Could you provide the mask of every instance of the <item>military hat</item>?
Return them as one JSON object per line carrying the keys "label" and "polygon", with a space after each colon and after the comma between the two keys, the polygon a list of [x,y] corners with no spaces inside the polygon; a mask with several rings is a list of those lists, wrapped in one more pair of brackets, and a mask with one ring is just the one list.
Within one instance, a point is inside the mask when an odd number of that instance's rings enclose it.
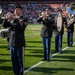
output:
{"label": "military hat", "polygon": [[57,13],[58,12],[62,12],[62,9],[58,9]]}
{"label": "military hat", "polygon": [[22,10],[22,6],[18,4],[15,4],[14,9],[18,8]]}
{"label": "military hat", "polygon": [[48,11],[46,10],[51,10],[51,8],[49,7],[44,10]]}

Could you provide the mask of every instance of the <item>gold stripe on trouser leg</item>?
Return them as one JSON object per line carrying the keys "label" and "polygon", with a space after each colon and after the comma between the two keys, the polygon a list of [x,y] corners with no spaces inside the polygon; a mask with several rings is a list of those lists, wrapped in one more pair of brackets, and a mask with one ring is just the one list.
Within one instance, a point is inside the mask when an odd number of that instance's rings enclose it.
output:
{"label": "gold stripe on trouser leg", "polygon": [[22,54],[23,66],[23,75],[24,75],[24,47],[22,47]]}
{"label": "gold stripe on trouser leg", "polygon": [[52,40],[50,38],[50,59],[51,57],[51,52]]}

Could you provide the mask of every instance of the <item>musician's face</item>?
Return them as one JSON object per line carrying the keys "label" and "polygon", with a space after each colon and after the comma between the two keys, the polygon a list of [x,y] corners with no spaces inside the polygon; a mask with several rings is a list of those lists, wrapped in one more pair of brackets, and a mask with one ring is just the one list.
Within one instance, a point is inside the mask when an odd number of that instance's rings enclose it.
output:
{"label": "musician's face", "polygon": [[49,15],[50,15],[51,11],[50,10],[46,10],[46,14]]}
{"label": "musician's face", "polygon": [[16,8],[14,11],[14,14],[17,15],[21,15],[22,14],[22,10],[20,8]]}

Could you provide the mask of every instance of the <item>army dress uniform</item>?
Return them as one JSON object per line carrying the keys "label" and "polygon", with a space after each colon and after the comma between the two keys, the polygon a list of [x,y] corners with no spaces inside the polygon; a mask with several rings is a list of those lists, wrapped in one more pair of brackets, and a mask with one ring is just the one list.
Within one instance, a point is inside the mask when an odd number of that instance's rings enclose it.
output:
{"label": "army dress uniform", "polygon": [[13,21],[6,19],[3,21],[3,27],[5,28],[10,27],[10,39],[9,39],[10,53],[12,62],[14,73],[16,75],[23,75],[24,68],[23,61],[23,56],[24,54],[23,49],[24,51],[23,47],[25,47],[25,41],[24,32],[27,25],[28,19],[22,16],[18,17],[20,18],[17,18],[14,20]]}
{"label": "army dress uniform", "polygon": [[74,26],[74,22],[68,27],[67,28],[67,44],[68,46],[72,46],[73,44],[73,38]]}
{"label": "army dress uniform", "polygon": [[60,32],[56,31],[54,34],[55,45],[55,49],[54,53],[58,53],[56,52],[62,53],[62,42],[64,31],[64,23],[66,26],[67,22],[66,18],[62,16],[62,28]]}
{"label": "army dress uniform", "polygon": [[43,23],[40,35],[42,37],[42,41],[44,50],[44,59],[42,60],[46,60],[49,61],[50,59],[50,53],[51,49],[50,51],[51,46],[51,42],[52,32],[52,28],[54,21],[54,19],[50,14],[47,18],[39,17],[37,21],[38,22],[43,22]]}

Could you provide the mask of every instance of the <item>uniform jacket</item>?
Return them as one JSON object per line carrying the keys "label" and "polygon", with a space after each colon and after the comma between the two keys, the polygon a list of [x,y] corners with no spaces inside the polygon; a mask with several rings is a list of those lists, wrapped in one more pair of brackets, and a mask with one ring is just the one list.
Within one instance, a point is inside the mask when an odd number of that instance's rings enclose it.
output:
{"label": "uniform jacket", "polygon": [[62,17],[63,21],[62,24],[63,22],[62,27],[62,29],[60,33],[63,34],[64,34],[64,25],[67,25],[67,21],[66,17]]}
{"label": "uniform jacket", "polygon": [[[66,17],[63,17],[62,15],[62,28],[60,32],[55,31],[57,32],[55,33],[64,34],[64,25],[67,25],[67,21]],[[57,17],[56,15],[55,20],[55,26],[58,26],[56,25],[57,23],[56,24]]]}
{"label": "uniform jacket", "polygon": [[67,26],[67,31],[70,32],[74,32],[74,21],[68,28]]}
{"label": "uniform jacket", "polygon": [[38,18],[37,22],[43,22],[43,23],[40,35],[42,36],[40,37],[52,37],[52,27],[54,23],[54,19],[51,15],[46,18],[45,19],[41,17]]}
{"label": "uniform jacket", "polygon": [[16,19],[12,21],[8,20],[4,20],[3,23],[3,27],[5,28],[10,27],[10,35],[9,46],[20,47],[25,46],[25,42],[24,31],[27,25],[28,19],[22,16],[20,18],[16,18]]}

